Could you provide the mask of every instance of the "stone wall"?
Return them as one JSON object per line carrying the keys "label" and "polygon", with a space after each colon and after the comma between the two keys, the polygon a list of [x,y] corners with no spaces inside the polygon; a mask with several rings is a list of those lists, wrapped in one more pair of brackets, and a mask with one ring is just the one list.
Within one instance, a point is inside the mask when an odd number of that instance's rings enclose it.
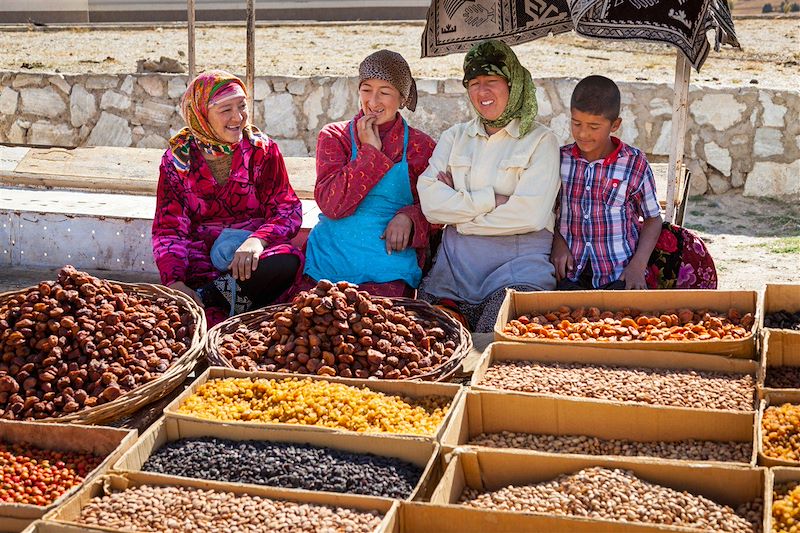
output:
{"label": "stone wall", "polygon": [[[89,75],[29,74],[0,71],[0,142],[73,146],[107,145],[165,148],[169,137],[184,125],[176,107],[187,83],[186,76],[153,74]],[[691,194],[720,193],[733,189],[742,190],[745,195],[800,198],[800,92],[761,89],[753,86],[739,88],[692,85],[685,158],[694,175]],[[277,140],[285,156],[305,156],[314,154],[317,132],[325,123],[349,119],[357,110],[357,78],[318,78],[258,77],[255,82],[255,124]],[[668,157],[672,117],[672,92],[669,84],[622,83],[623,102],[621,138],[647,152],[654,160]],[[469,118],[471,110],[459,80],[420,79],[418,111],[407,115],[413,125],[437,137],[449,125]],[[540,121],[552,128],[564,143],[569,139],[569,98],[577,79],[542,79],[537,81]]]}

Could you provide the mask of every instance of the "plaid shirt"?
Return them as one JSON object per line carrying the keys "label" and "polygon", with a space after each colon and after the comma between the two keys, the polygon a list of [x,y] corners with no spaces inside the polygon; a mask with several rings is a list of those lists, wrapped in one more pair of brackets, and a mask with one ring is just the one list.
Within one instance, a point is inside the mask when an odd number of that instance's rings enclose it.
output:
{"label": "plaid shirt", "polygon": [[616,146],[615,150],[604,159],[590,162],[585,159],[575,143],[561,147],[561,198],[558,223],[561,234],[566,241],[575,261],[575,270],[567,276],[572,282],[576,280],[590,261],[593,273],[593,287],[599,287],[617,280],[635,252],[643,219],[660,216],[660,207],[656,197],[654,177],[644,154],[639,150],[629,146],[613,136],[612,141]]}

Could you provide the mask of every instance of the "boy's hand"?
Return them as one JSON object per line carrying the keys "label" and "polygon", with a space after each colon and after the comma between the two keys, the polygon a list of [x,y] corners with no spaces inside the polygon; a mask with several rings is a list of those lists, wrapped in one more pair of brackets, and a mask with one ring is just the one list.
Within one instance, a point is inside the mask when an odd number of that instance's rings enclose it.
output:
{"label": "boy's hand", "polygon": [[619,279],[625,281],[625,288],[628,290],[646,290],[647,288],[645,277],[646,267],[632,261],[625,268]]}
{"label": "boy's hand", "polygon": [[564,239],[557,230],[554,235],[551,252],[550,259],[555,268],[555,274],[558,281],[566,278],[568,274],[574,270],[574,259]]}

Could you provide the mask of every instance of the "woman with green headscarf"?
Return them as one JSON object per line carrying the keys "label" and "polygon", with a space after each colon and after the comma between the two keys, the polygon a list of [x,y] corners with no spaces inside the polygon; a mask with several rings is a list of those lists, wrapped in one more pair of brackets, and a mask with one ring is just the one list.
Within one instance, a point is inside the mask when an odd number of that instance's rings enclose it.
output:
{"label": "woman with green headscarf", "polygon": [[446,225],[441,245],[431,270],[420,286],[420,298],[458,310],[475,331],[491,331],[506,289],[531,290],[554,290],[556,282],[553,267],[549,261],[554,223],[553,209],[560,186],[559,167],[559,146],[556,136],[546,127],[535,122],[537,107],[534,85],[529,71],[522,66],[511,48],[499,41],[492,40],[477,44],[465,56],[463,83],[477,115],[472,121],[455,125],[443,133],[417,186],[423,213],[431,223]]}

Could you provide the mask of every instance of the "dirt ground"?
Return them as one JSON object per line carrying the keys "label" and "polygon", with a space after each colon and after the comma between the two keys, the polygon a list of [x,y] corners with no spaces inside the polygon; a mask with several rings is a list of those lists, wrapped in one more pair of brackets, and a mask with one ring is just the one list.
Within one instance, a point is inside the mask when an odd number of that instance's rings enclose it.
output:
{"label": "dirt ground", "polygon": [[[404,54],[417,77],[460,77],[462,54],[420,60],[420,39],[424,23],[374,23],[368,23],[259,25],[256,34],[256,70],[259,75],[309,76],[314,75],[355,75],[360,61],[375,49],[390,48]],[[116,73],[135,72],[137,59],[166,57],[178,58],[186,65],[187,33],[184,27],[166,25],[161,27],[139,27],[135,29],[0,27],[0,70],[21,71],[58,71],[64,73]],[[536,77],[579,77],[600,72],[617,80],[636,81],[673,82],[676,51],[665,45],[624,41],[589,40],[570,32],[515,47],[523,62]],[[692,72],[693,81],[723,85],[758,85],[777,88],[796,88],[800,83],[800,16],[769,19],[736,19],[735,24],[742,50],[723,47],[719,53],[712,50],[701,72]],[[222,68],[238,73],[245,72],[245,27],[204,26],[197,29],[197,69]]]}
{"label": "dirt ground", "polygon": [[694,197],[689,199],[683,224],[698,233],[707,245],[717,267],[720,289],[736,289],[759,290],[767,283],[800,283],[800,205],[772,200],[748,198],[733,193],[725,195]]}

